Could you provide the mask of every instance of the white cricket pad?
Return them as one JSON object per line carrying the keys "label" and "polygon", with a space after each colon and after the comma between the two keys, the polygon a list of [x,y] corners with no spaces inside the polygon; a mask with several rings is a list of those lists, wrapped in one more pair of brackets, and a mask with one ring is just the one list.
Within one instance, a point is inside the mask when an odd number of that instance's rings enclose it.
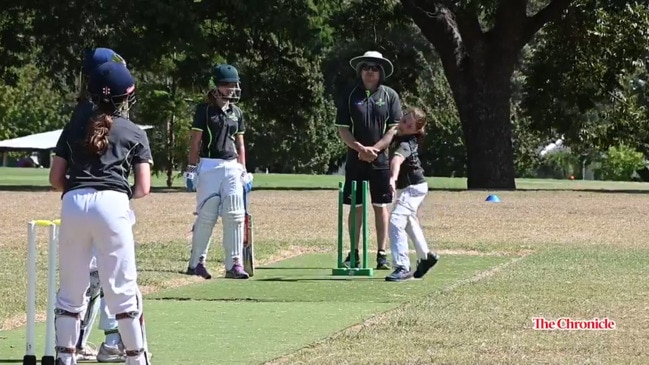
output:
{"label": "white cricket pad", "polygon": [[137,311],[116,314],[117,322],[118,320],[119,331],[123,341],[127,356],[126,364],[146,365],[148,361],[147,358],[146,350],[147,343],[145,333],[141,324],[141,318],[143,315],[143,310],[142,297],[138,288],[137,293]]}
{"label": "white cricket pad", "polygon": [[214,227],[218,219],[221,201],[220,197],[217,195],[212,195],[199,205],[195,222],[193,227],[192,244],[190,263],[190,267],[195,267],[199,262],[201,256],[206,257],[209,247]]}
{"label": "white cricket pad", "polygon": [[225,252],[225,266],[226,270],[231,269],[237,259],[241,265],[241,259],[243,247],[244,232],[245,212],[242,194],[224,196],[222,209],[223,227],[223,244]]}

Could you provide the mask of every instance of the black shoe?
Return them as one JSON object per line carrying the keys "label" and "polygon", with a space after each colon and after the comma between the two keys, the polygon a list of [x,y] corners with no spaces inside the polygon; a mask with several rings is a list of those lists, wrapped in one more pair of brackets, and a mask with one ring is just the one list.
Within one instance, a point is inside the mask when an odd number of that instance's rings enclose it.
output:
{"label": "black shoe", "polygon": [[[344,266],[348,268],[351,268],[351,251],[347,256],[344,261]],[[355,251],[355,255],[356,263],[355,268],[360,268],[361,261],[360,258],[359,251],[357,250]]]}
{"label": "black shoe", "polygon": [[379,270],[389,270],[390,268],[386,253],[380,250],[377,254],[376,262],[377,260],[377,265],[376,269]]}
{"label": "black shoe", "polygon": [[439,256],[429,251],[426,259],[420,260],[418,262],[416,270],[414,274],[414,278],[420,278],[424,276],[439,260]]}

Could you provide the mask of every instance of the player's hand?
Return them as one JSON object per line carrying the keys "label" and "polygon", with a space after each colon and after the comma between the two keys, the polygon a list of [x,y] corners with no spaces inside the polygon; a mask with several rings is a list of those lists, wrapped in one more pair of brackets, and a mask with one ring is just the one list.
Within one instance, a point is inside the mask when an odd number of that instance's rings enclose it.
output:
{"label": "player's hand", "polygon": [[377,158],[378,154],[380,151],[377,149],[373,147],[366,147],[364,146],[359,152],[359,159],[362,161],[368,162],[372,162]]}
{"label": "player's hand", "polygon": [[396,180],[392,178],[389,181],[390,189],[393,196],[393,197],[396,196]]}

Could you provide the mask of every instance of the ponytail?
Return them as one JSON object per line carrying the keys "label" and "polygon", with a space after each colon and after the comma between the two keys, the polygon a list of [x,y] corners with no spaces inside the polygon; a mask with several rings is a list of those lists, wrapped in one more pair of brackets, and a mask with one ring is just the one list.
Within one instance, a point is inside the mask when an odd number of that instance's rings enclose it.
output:
{"label": "ponytail", "polygon": [[108,135],[112,126],[112,118],[106,113],[101,112],[94,115],[89,121],[86,139],[86,145],[92,155],[102,155],[107,149],[109,145]]}

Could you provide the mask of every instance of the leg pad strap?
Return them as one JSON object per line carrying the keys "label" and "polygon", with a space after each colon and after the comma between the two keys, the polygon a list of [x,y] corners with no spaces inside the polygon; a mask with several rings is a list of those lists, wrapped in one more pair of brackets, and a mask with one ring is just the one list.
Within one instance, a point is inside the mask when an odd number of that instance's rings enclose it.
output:
{"label": "leg pad strap", "polygon": [[57,353],[74,354],[76,353],[76,349],[74,348],[69,348],[60,346],[56,346],[55,349],[55,350]]}
{"label": "leg pad strap", "polygon": [[119,313],[115,315],[115,319],[118,320],[126,319],[131,318],[139,318],[140,314],[140,312],[138,311],[133,311],[129,312]]}
{"label": "leg pad strap", "polygon": [[65,316],[72,317],[77,319],[81,318],[80,317],[79,313],[75,313],[64,310],[59,308],[55,308],[55,315],[58,316]]}
{"label": "leg pad strap", "polygon": [[143,348],[141,348],[137,350],[126,350],[125,352],[126,356],[133,357],[138,356],[141,354],[145,353],[145,349]]}

